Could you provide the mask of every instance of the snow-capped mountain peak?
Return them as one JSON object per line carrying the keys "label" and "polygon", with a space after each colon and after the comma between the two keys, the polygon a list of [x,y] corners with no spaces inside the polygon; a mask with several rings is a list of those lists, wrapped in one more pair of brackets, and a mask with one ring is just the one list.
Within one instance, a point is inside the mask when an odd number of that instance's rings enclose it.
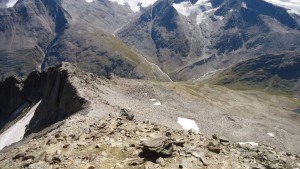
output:
{"label": "snow-capped mountain peak", "polygon": [[202,22],[202,20],[205,19],[206,14],[211,12],[212,11],[216,10],[218,8],[213,8],[212,5],[209,0],[198,0],[197,2],[193,4],[189,1],[184,1],[180,3],[175,3],[172,5],[176,10],[176,11],[182,15],[187,17],[191,15],[191,14],[195,14],[197,15],[196,20],[197,24],[203,23]]}

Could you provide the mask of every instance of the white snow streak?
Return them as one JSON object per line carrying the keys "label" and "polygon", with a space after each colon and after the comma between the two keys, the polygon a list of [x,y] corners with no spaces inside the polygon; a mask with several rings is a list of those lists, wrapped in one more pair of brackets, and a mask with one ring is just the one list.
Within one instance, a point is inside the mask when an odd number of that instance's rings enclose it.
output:
{"label": "white snow streak", "polygon": [[242,2],[242,7],[246,9],[247,9],[247,4],[244,2]]}
{"label": "white snow streak", "polygon": [[162,73],[162,75],[164,75],[169,81],[173,82],[173,81],[168,74],[163,71],[162,70],[159,66],[149,61],[148,61],[146,57],[144,57],[145,61],[149,63],[150,64],[152,68],[156,68],[158,71]]}
{"label": "white snow streak", "polygon": [[271,133],[266,133],[271,137],[275,137],[275,134]]}
{"label": "white snow streak", "polygon": [[199,128],[195,121],[190,119],[178,117],[177,123],[181,125],[181,127],[185,130],[191,130],[191,129],[193,130],[197,133],[199,133]]}
{"label": "white snow streak", "polygon": [[26,115],[12,126],[0,135],[0,150],[7,146],[11,145],[11,144],[19,141],[22,140],[25,133],[26,125],[28,125],[33,116],[36,109],[40,103],[39,101],[38,103],[34,105]]}
{"label": "white snow streak", "polygon": [[156,106],[160,106],[161,104],[161,102],[156,99],[149,99],[150,102],[153,102],[153,105]]}
{"label": "white snow streak", "polygon": [[14,6],[18,1],[19,0],[9,0],[7,4],[6,5],[7,8],[10,8]]}
{"label": "white snow streak", "polygon": [[249,145],[254,147],[259,145],[257,144],[259,143],[253,142],[239,142],[238,144],[242,146],[243,145]]}

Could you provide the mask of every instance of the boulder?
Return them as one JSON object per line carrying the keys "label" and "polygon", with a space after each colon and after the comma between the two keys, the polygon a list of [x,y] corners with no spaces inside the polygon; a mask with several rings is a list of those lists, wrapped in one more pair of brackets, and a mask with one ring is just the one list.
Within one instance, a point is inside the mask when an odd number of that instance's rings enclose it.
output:
{"label": "boulder", "polygon": [[131,113],[130,112],[128,109],[122,108],[120,112],[120,115],[124,117],[128,120],[133,120],[134,119],[134,115]]}
{"label": "boulder", "polygon": [[142,151],[140,154],[141,158],[142,157],[148,158],[151,161],[158,159],[159,157],[163,157],[163,158],[167,157],[171,157],[173,152],[173,143],[171,140],[163,138],[158,138],[154,139],[150,139],[143,142],[142,141],[141,148],[142,146]]}

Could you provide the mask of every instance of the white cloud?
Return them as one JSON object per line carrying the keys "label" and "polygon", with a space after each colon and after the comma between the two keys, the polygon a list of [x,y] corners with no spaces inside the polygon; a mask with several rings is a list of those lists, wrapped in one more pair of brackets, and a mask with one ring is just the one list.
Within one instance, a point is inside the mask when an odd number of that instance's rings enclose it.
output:
{"label": "white cloud", "polygon": [[299,15],[300,15],[300,0],[265,0],[265,1],[281,7],[283,7],[289,10],[287,11],[291,13],[295,13]]}

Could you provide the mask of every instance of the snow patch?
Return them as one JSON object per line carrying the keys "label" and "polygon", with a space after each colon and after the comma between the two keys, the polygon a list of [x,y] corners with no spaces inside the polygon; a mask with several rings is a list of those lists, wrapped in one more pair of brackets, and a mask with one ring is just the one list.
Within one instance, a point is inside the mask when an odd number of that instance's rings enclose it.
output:
{"label": "snow patch", "polygon": [[[204,19],[208,16],[207,13],[209,13],[213,11],[215,11],[219,8],[213,8],[215,9],[211,9],[204,12],[198,14],[196,20],[196,22],[198,25],[201,24]],[[218,16],[213,16],[217,19],[218,19]],[[220,17],[223,19],[221,15]]]}
{"label": "snow patch", "polygon": [[259,143],[253,142],[239,142],[238,144],[242,146],[245,145],[249,145],[254,147],[259,145],[257,144]]}
{"label": "snow patch", "polygon": [[247,4],[244,2],[242,2],[242,7],[246,9],[247,9]]}
{"label": "snow patch", "polygon": [[271,137],[275,137],[275,134],[271,133],[266,133]]}
{"label": "snow patch", "polygon": [[152,104],[155,106],[160,106],[161,104],[161,102],[160,101],[156,101],[156,102]]}
{"label": "snow patch", "polygon": [[290,13],[294,13],[300,15],[300,1],[298,0],[265,0],[265,1],[277,6],[278,6],[288,9],[289,14]]}
{"label": "snow patch", "polygon": [[88,3],[90,3],[94,1],[95,0],[84,0]]}
{"label": "snow patch", "polygon": [[36,109],[40,103],[39,101],[38,103],[33,106],[25,116],[4,132],[0,135],[0,150],[1,150],[5,147],[10,145],[23,139],[25,132],[26,126],[28,125],[34,114]]}
{"label": "snow patch", "polygon": [[185,16],[189,16],[194,13],[198,13],[196,14],[202,13],[210,9],[212,9],[212,4],[208,1],[210,0],[198,0],[197,3],[193,4],[189,1],[185,1],[177,4],[175,3],[172,5],[176,10],[179,13]]}
{"label": "snow patch", "polygon": [[140,12],[141,7],[144,8],[145,8],[149,6],[154,4],[157,0],[109,0],[109,1],[118,3],[120,5],[124,5],[128,4],[131,9],[134,13],[139,12]]}
{"label": "snow patch", "polygon": [[150,102],[153,102],[153,105],[156,106],[160,106],[161,104],[161,102],[156,99],[149,99]]}
{"label": "snow patch", "polygon": [[215,10],[217,10],[212,7],[212,5],[209,0],[198,0],[197,3],[193,4],[189,1],[185,1],[177,4],[175,2],[172,6],[176,9],[176,11],[182,15],[187,17],[191,15],[191,14],[195,14],[197,15],[196,20],[197,24],[201,24],[204,19],[205,19],[207,15],[206,14],[211,12]]}
{"label": "snow patch", "polygon": [[10,8],[14,6],[18,1],[19,0],[9,0],[7,4],[6,5],[7,8]]}
{"label": "snow patch", "polygon": [[195,121],[190,119],[178,117],[177,122],[184,130],[191,130],[191,129],[195,131],[197,133],[199,133],[199,128]]}

